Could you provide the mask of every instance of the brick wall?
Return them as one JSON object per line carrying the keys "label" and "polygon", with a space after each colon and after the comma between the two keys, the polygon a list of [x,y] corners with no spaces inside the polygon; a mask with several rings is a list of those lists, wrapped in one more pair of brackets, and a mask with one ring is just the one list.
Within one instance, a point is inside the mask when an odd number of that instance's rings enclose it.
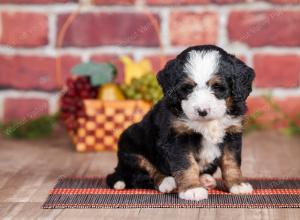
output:
{"label": "brick wall", "polygon": [[[151,59],[155,68],[159,70],[160,39],[164,49],[163,54],[169,58],[178,53],[189,45],[200,44],[216,44],[237,55],[256,69],[257,77],[255,83],[255,89],[249,102],[250,106],[250,111],[254,111],[255,107],[265,108],[259,95],[271,90],[278,101],[287,112],[293,114],[299,112],[300,104],[300,0],[267,0],[263,1],[231,0],[96,0],[92,1],[85,0],[80,13],[67,31],[63,43],[62,50],[56,47],[56,37],[61,29],[69,14],[78,8],[78,0],[0,0],[0,118],[5,120],[16,119],[22,119],[49,112],[54,112],[57,108],[57,101],[59,90],[56,79],[55,60],[57,56],[61,57],[63,67],[62,72],[64,78],[69,75],[70,68],[81,61],[94,60],[94,61],[111,60],[120,66],[117,57],[124,54],[129,55],[138,60],[144,57]],[[156,34],[147,14],[151,14],[153,19],[158,21],[160,38]],[[90,1],[94,5],[87,5]]]}

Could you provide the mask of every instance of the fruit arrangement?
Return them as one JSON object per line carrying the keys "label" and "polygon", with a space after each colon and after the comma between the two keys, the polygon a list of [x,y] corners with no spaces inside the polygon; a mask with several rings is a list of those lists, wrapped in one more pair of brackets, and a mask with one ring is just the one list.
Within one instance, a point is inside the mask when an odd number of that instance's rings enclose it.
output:
{"label": "fruit arrangement", "polygon": [[125,67],[125,72],[124,83],[120,85],[120,87],[124,94],[127,99],[139,100],[143,100],[152,103],[156,103],[162,96],[162,91],[156,79],[156,77],[152,69],[151,63],[145,59],[140,61],[136,63],[128,57],[122,57],[121,60]]}
{"label": "fruit arrangement", "polygon": [[86,118],[86,110],[84,104],[84,100],[91,99],[105,101],[119,101],[128,99],[133,100],[142,100],[151,103],[157,102],[162,96],[162,91],[156,80],[151,64],[148,60],[143,60],[137,63],[127,56],[125,56],[120,59],[124,67],[124,82],[121,84],[117,84],[114,80],[117,74],[116,68],[112,64],[106,63],[83,63],[75,66],[72,70],[73,75],[71,78],[67,79],[65,91],[61,97],[60,103],[61,105],[61,117],[68,131],[74,132],[75,134],[79,126],[79,118]]}
{"label": "fruit arrangement", "polygon": [[84,99],[95,99],[97,96],[97,88],[92,86],[88,77],[79,76],[81,77],[68,78],[66,85],[67,87],[65,93],[62,95],[60,104],[61,108],[61,117],[65,125],[68,130],[75,130],[78,126],[78,117],[84,117],[85,115],[84,107],[83,102]]}
{"label": "fruit arrangement", "polygon": [[129,84],[131,83],[133,79],[137,79],[141,77],[145,74],[149,73],[153,73],[152,66],[149,60],[144,59],[136,63],[131,59],[127,56],[124,56],[120,59],[124,66],[124,70],[125,74],[124,79],[124,83],[128,85]]}
{"label": "fruit arrangement", "polygon": [[148,73],[138,78],[133,79],[131,83],[129,85],[123,84],[122,83],[121,88],[127,99],[141,100],[140,99],[153,103],[155,103],[162,98],[162,91],[158,83],[157,82],[155,75],[151,73]]}

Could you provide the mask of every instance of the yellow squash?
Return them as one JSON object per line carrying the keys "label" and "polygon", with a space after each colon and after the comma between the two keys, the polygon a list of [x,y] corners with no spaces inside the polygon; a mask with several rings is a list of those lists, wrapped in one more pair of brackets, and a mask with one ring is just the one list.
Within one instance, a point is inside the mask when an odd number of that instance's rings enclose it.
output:
{"label": "yellow squash", "polygon": [[125,98],[122,92],[118,86],[116,84],[112,83],[105,83],[107,84],[103,84],[99,89],[98,94],[98,99],[106,101],[124,100]]}
{"label": "yellow squash", "polygon": [[124,66],[124,80],[125,84],[129,85],[134,78],[139,78],[145,74],[153,71],[152,68],[152,66],[149,60],[144,59],[138,62],[134,62],[131,58],[127,56],[124,56],[120,58],[120,59]]}

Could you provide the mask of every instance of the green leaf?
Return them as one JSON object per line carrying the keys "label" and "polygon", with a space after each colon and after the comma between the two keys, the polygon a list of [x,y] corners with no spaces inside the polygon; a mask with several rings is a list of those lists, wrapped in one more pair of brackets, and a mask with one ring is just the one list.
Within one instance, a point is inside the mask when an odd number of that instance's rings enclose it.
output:
{"label": "green leaf", "polygon": [[106,72],[110,72],[115,74],[115,69],[113,65],[109,63],[98,63],[88,62],[86,63],[82,63],[77,65],[73,67],[71,71],[74,75],[78,75],[89,76],[95,74]]}
{"label": "green leaf", "polygon": [[90,79],[92,86],[98,86],[112,81],[114,77],[112,73],[108,72],[104,72],[100,74],[94,74],[89,77],[91,77]]}
{"label": "green leaf", "polygon": [[112,64],[108,63],[99,63],[99,64],[91,62],[87,62],[89,63],[82,63],[78,65],[77,65],[70,71],[75,75],[86,76],[90,76],[92,85],[95,86],[101,85],[105,83],[110,82],[112,81],[116,74],[116,69]]}

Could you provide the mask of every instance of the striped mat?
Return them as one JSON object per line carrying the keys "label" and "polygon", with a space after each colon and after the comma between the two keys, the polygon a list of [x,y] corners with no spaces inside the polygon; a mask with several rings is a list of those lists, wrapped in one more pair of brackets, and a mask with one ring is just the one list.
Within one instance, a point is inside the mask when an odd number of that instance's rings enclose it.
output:
{"label": "striped mat", "polygon": [[198,202],[179,199],[176,193],[168,194],[163,194],[155,190],[141,189],[114,190],[107,188],[104,178],[96,177],[64,177],[59,179],[55,187],[51,190],[47,199],[43,206],[44,209],[65,208],[163,208],[169,208],[173,207],[180,208],[266,208],[300,208],[300,178],[290,179],[275,179],[263,178],[257,179],[253,178],[247,179],[252,185],[255,191],[251,194],[235,195],[226,192],[222,181],[218,180],[217,188],[209,191],[209,198]]}

